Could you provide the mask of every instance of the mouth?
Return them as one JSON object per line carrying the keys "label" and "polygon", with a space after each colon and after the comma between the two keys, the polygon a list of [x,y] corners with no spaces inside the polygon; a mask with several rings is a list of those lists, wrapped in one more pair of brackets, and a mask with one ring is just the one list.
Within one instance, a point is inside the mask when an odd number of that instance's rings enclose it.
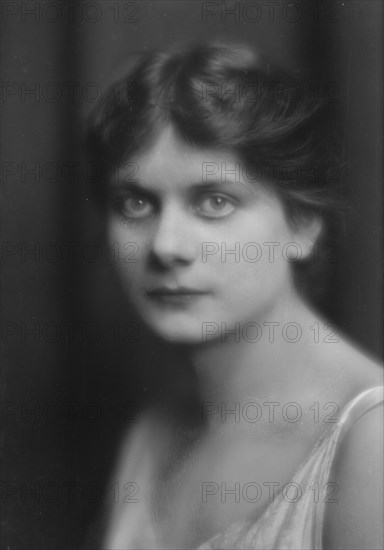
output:
{"label": "mouth", "polygon": [[207,291],[192,288],[184,287],[177,287],[173,288],[163,286],[165,287],[158,287],[147,291],[147,294],[155,296],[158,295],[170,296],[181,295],[202,295],[210,293]]}
{"label": "mouth", "polygon": [[148,298],[159,303],[167,305],[184,305],[196,300],[204,296],[209,296],[211,292],[194,288],[182,287],[171,288],[169,287],[160,287],[145,291]]}

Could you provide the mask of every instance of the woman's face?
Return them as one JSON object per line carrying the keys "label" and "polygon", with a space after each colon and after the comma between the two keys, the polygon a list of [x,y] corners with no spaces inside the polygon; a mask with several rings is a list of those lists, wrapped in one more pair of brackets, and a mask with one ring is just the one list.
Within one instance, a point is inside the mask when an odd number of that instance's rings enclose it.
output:
{"label": "woman's face", "polygon": [[287,223],[280,200],[264,190],[248,177],[246,166],[241,164],[237,158],[228,153],[194,148],[181,140],[171,126],[166,126],[150,149],[132,159],[118,170],[114,178],[109,182],[111,193],[107,222],[108,238],[116,268],[129,300],[144,323],[159,336],[167,341],[197,343],[221,337],[227,331],[242,328],[249,322],[278,322],[281,309],[292,294],[292,283],[290,258],[307,254],[309,246],[307,237]]}

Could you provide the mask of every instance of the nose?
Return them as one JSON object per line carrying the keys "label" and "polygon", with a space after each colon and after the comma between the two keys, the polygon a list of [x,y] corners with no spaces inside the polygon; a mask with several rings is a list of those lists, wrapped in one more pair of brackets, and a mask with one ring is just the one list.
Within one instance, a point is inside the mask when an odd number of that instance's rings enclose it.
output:
{"label": "nose", "polygon": [[169,267],[175,264],[182,264],[186,265],[192,263],[196,255],[195,247],[191,239],[190,222],[180,206],[174,204],[164,207],[159,217],[159,221],[151,245],[151,252],[152,258],[159,264],[164,267]]}

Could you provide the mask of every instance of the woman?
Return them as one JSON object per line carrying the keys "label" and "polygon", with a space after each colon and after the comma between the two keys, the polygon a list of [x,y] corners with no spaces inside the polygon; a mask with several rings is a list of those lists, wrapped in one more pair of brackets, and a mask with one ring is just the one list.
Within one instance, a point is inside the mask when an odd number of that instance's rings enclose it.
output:
{"label": "woman", "polygon": [[[89,137],[92,154],[103,172],[96,192],[105,214],[107,239],[114,249],[129,251],[115,263],[124,292],[146,331],[146,345],[159,345],[163,380],[153,401],[123,445],[112,483],[119,489],[119,498],[109,499],[109,519],[102,547],[110,549],[143,548],[380,548],[382,543],[381,470],[382,369],[337,333],[310,304],[310,295],[323,284],[329,251],[338,227],[340,185],[335,179],[329,144],[322,134],[323,113],[311,95],[310,86],[300,84],[245,46],[210,45],[143,56],[126,76],[118,82],[92,116]],[[170,359],[178,368],[168,369]]]}

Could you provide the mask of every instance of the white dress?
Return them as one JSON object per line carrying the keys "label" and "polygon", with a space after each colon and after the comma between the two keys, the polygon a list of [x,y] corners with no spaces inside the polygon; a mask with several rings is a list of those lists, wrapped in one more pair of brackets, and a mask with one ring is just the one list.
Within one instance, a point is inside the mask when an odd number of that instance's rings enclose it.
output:
{"label": "white dress", "polygon": [[[330,425],[314,446],[308,457],[303,461],[290,482],[295,483],[300,487],[302,496],[294,504],[286,499],[280,492],[256,521],[251,517],[232,524],[199,546],[196,550],[225,549],[282,550],[322,550],[324,510],[325,498],[314,499],[314,493],[310,489],[316,482],[321,489],[327,484],[338,443],[351,425],[365,413],[374,407],[383,404],[383,387],[379,386],[363,391],[345,406],[338,422]],[[155,524],[150,512],[150,494],[142,495],[140,499],[134,499],[135,486],[144,487],[150,485],[150,472],[154,470],[154,456],[143,450],[148,448],[148,436],[151,436],[151,445],[156,444],[156,434],[153,440],[153,431],[149,435],[149,426],[145,423],[139,424],[121,453],[122,459],[115,482],[123,487],[127,480],[135,480],[135,484],[125,488],[125,495],[129,489],[130,498],[113,503],[110,513],[110,518],[102,545],[103,549],[116,550],[163,548],[157,539]],[[161,434],[159,434],[159,445],[161,445]]]}

